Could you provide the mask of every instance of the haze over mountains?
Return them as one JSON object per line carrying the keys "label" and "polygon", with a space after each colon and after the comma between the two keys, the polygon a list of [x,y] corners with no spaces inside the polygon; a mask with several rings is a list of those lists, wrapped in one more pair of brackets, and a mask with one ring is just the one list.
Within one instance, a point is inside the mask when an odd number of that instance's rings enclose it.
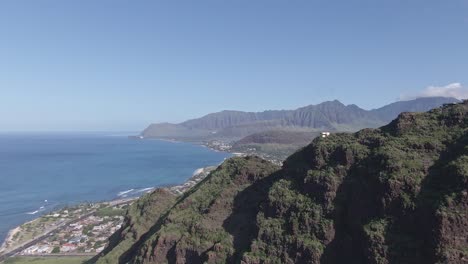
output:
{"label": "haze over mountains", "polygon": [[200,141],[217,139],[222,140],[237,140],[243,137],[256,133],[275,130],[302,132],[333,131],[356,131],[363,128],[374,128],[388,123],[402,112],[423,112],[445,104],[459,102],[456,98],[438,97],[427,97],[406,101],[397,102],[372,110],[365,110],[353,104],[345,105],[337,100],[324,102],[316,105],[311,105],[292,110],[271,110],[260,112],[224,111],[209,114],[200,118],[189,120],[178,124],[164,123],[152,124],[141,133],[142,137],[180,140],[185,141]]}

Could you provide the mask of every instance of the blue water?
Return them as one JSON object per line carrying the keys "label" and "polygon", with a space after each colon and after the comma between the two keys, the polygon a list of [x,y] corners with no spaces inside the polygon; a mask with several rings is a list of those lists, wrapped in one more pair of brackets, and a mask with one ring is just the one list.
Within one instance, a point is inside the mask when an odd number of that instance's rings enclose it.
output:
{"label": "blue water", "polygon": [[4,239],[8,230],[60,206],[88,201],[98,201],[114,199],[128,195],[142,194],[145,188],[183,183],[197,168],[218,164],[228,157],[227,153],[215,152],[204,147],[185,143],[177,143],[154,140],[138,140],[130,139],[125,136],[98,134],[0,134],[0,244]]}

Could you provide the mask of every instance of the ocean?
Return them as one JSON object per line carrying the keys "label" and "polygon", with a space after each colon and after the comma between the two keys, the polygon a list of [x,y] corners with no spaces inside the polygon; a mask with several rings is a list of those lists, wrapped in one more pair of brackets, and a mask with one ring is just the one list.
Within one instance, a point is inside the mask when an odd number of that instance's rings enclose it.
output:
{"label": "ocean", "polygon": [[154,140],[143,140],[129,139],[126,135],[98,133],[68,133],[66,134],[0,134],[0,244],[3,242],[9,230],[25,222],[33,219],[54,209],[83,202],[93,202],[141,195],[153,187],[180,184],[189,178],[199,168],[219,164],[226,158],[231,157],[229,153],[216,152],[202,146],[183,143]]}

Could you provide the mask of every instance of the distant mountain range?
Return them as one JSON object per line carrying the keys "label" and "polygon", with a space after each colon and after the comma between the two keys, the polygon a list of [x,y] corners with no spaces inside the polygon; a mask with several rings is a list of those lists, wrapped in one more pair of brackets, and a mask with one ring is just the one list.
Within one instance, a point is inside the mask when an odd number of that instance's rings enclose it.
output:
{"label": "distant mountain range", "polygon": [[[271,163],[254,156],[232,158],[227,160],[194,187],[179,197],[164,189],[158,189],[134,202],[129,208],[121,228],[109,238],[108,246],[88,263],[106,264],[111,263],[233,263],[253,264],[266,263],[376,264],[403,263],[441,263],[456,264],[467,263],[468,253],[468,100],[462,103],[444,106],[425,113],[403,113],[386,126],[376,129],[366,129],[356,133],[334,133],[327,137],[314,139],[311,143],[286,159],[281,168]],[[403,103],[392,107],[404,107]],[[263,139],[268,136],[279,137],[268,133]]]}
{"label": "distant mountain range", "polygon": [[395,118],[402,112],[423,112],[445,104],[459,102],[456,98],[436,97],[420,98],[408,101],[402,101],[390,104],[377,109],[365,110],[353,104],[345,105],[337,100],[324,102],[316,105],[311,105],[292,110],[271,110],[259,112],[225,111],[209,114],[200,118],[189,120],[178,124],[164,123],[152,124],[141,133],[142,137],[180,140],[184,141],[225,140],[237,140],[243,137],[256,133],[275,130],[306,132],[321,131],[347,131],[352,132],[364,128],[374,128],[388,123]]}

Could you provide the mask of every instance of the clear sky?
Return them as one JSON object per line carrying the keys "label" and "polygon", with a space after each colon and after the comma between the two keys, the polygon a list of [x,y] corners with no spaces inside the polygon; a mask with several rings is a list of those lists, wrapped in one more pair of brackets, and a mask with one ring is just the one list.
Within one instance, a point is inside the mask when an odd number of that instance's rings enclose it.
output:
{"label": "clear sky", "polygon": [[225,109],[252,111],[271,109],[291,109],[328,100],[338,99],[347,105],[353,103],[366,109],[375,108],[402,98],[416,97],[434,90],[455,89],[455,93],[465,92],[468,85],[468,0],[434,1],[371,0],[367,1],[225,0],[169,1],[67,0],[6,0],[0,2],[0,131],[74,130],[141,130],[149,123],[162,121],[177,122]]}

